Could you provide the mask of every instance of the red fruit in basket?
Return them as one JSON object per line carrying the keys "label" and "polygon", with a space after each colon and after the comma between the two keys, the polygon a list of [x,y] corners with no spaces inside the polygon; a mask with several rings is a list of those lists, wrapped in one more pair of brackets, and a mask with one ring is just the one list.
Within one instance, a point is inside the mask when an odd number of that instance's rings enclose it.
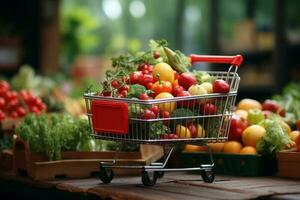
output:
{"label": "red fruit in basket", "polygon": [[169,139],[178,139],[179,138],[178,135],[174,134],[175,133],[172,133],[168,134]]}
{"label": "red fruit in basket", "polygon": [[7,81],[3,80],[1,80],[0,83],[0,90],[1,92],[5,92],[10,90],[10,86]]}
{"label": "red fruit in basket", "polygon": [[18,118],[18,113],[16,111],[12,111],[10,114],[10,117],[14,119],[17,118]]}
{"label": "red fruit in basket", "polygon": [[146,70],[150,73],[152,73],[153,69],[153,65],[147,65],[143,68]]}
{"label": "red fruit in basket", "polygon": [[150,98],[147,94],[143,93],[139,95],[139,99],[142,100],[149,100]]}
{"label": "red fruit in basket", "polygon": [[125,85],[121,86],[118,90],[120,94],[123,90],[129,91],[127,90],[129,90],[129,86],[128,85]]}
{"label": "red fruit in basket", "polygon": [[217,114],[217,108],[214,104],[208,103],[204,103],[206,104],[202,104],[200,107],[200,113],[203,115],[212,115]]}
{"label": "red fruit in basket", "polygon": [[193,85],[197,83],[196,77],[191,73],[187,72],[186,72],[181,74],[180,74],[178,78],[178,81],[179,85],[183,86],[187,91],[188,89],[191,85]]}
{"label": "red fruit in basket", "polygon": [[102,91],[101,95],[102,94],[104,96],[111,96],[111,91]]}
{"label": "red fruit in basket", "polygon": [[230,122],[230,127],[228,139],[231,141],[237,141],[241,142],[242,141],[241,138],[243,132],[247,127],[247,122],[243,120],[238,116],[237,115],[233,115]]}
{"label": "red fruit in basket", "polygon": [[142,114],[142,118],[145,119],[155,119],[156,117],[155,113],[152,111],[148,109],[144,110],[144,112]]}
{"label": "red fruit in basket", "polygon": [[298,119],[296,123],[297,130],[300,131],[300,119]]}
{"label": "red fruit in basket", "polygon": [[150,110],[153,111],[157,116],[159,114],[159,110],[160,111],[158,106],[157,105],[153,105]]}
{"label": "red fruit in basket", "polygon": [[145,69],[141,72],[145,75],[145,74],[149,74],[149,71]]}
{"label": "red fruit in basket", "polygon": [[111,82],[111,86],[116,89],[117,88],[119,87],[119,82],[116,80],[114,80]]}
{"label": "red fruit in basket", "polygon": [[4,109],[5,105],[5,103],[6,103],[4,98],[2,97],[0,97],[0,109]]}
{"label": "red fruit in basket", "polygon": [[146,63],[140,63],[138,66],[138,71],[143,71],[145,69]]}
{"label": "red fruit in basket", "polygon": [[198,133],[197,130],[196,124],[195,126],[191,121],[187,126],[187,127],[189,130],[191,134],[192,139],[193,138],[196,138]]}
{"label": "red fruit in basket", "polygon": [[[189,107],[193,105],[194,101],[192,100],[181,100],[177,102],[177,105],[183,107]],[[188,91],[184,90],[184,91],[179,92],[177,96],[178,97],[191,96],[191,95]]]}
{"label": "red fruit in basket", "polygon": [[152,86],[153,88],[153,83],[152,82],[148,82],[146,85],[146,88],[149,90],[151,90]]}
{"label": "red fruit in basket", "polygon": [[182,86],[178,85],[174,87],[172,91],[173,96],[176,96],[174,97],[178,96],[178,94],[185,90]]}
{"label": "red fruit in basket", "polygon": [[147,86],[147,84],[150,83],[154,83],[155,82],[153,77],[152,74],[144,74],[143,77],[142,86],[143,84],[146,88]]}
{"label": "red fruit in basket", "polygon": [[172,84],[168,81],[158,81],[156,82],[155,82],[151,89],[154,92],[155,96],[156,96],[161,93],[165,92],[167,93],[171,93],[172,91]]}
{"label": "red fruit in basket", "polygon": [[280,107],[278,103],[272,100],[268,100],[270,99],[266,100],[265,100],[262,105],[262,110],[266,110],[270,111],[274,113],[278,113],[276,112],[278,111]]}
{"label": "red fruit in basket", "polygon": [[154,51],[153,53],[153,57],[156,59],[160,58],[160,56],[161,56],[159,51]]}
{"label": "red fruit in basket", "polygon": [[221,79],[217,79],[219,80],[215,80],[213,83],[213,92],[216,93],[228,93],[230,90],[229,84],[225,81]]}
{"label": "red fruit in basket", "polygon": [[26,115],[26,110],[22,107],[17,107],[16,111],[18,115],[18,116],[22,117]]}
{"label": "red fruit in basket", "polygon": [[122,90],[120,93],[120,97],[122,98],[126,97],[128,92],[126,91],[128,90]]}
{"label": "red fruit in basket", "polygon": [[0,110],[0,121],[4,120],[6,117],[5,113],[4,112]]}
{"label": "red fruit in basket", "polygon": [[130,74],[130,83],[133,84],[142,84],[143,82],[143,73],[140,71],[136,71]]}

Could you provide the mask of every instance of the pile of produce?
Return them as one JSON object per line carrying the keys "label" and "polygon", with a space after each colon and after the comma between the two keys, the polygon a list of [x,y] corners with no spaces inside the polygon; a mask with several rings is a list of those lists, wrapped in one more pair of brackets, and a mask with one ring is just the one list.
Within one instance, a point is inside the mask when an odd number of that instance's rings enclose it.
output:
{"label": "pile of produce", "polygon": [[[173,99],[179,97],[185,97],[199,95],[204,96],[212,93],[223,94],[230,92],[230,87],[229,83],[217,76],[211,76],[208,72],[196,71],[189,72],[190,62],[190,58],[179,51],[174,51],[168,48],[166,40],[161,40],[157,41],[151,40],[149,44],[150,50],[146,52],[139,52],[134,55],[123,55],[112,59],[113,70],[106,71],[106,80],[102,82],[102,90],[96,95],[123,98],[137,99],[145,101],[153,99]],[[213,115],[222,113],[224,109],[213,99],[206,99],[202,101],[191,100],[163,103],[150,106],[144,106],[141,102],[138,109],[134,108],[129,108],[131,117],[133,114],[137,118],[148,120],[160,118],[199,116],[199,114],[204,115]],[[176,139],[179,138],[204,137],[206,136],[202,125],[197,121],[181,120],[185,123],[175,123],[162,120],[155,123],[149,123],[150,127],[145,128],[150,131],[150,138]],[[221,104],[224,106],[224,102],[220,99]],[[131,107],[136,107],[136,104]]]}
{"label": "pile of produce", "polygon": [[81,118],[76,118],[71,116],[67,114],[52,114],[48,116],[44,114],[37,116],[32,114],[26,116],[23,122],[16,128],[16,132],[19,138],[24,140],[28,142],[31,152],[38,153],[46,154],[49,160],[57,160],[61,158],[61,151],[98,151],[115,150],[118,146],[113,142],[107,141],[95,140],[91,135],[89,124],[87,119]]}
{"label": "pile of produce", "polygon": [[39,97],[35,96],[31,91],[26,90],[22,90],[18,92],[14,90],[11,90],[11,88],[7,81],[1,80],[0,83],[0,121],[1,121],[7,118],[13,118],[23,117],[29,113],[34,113],[37,115],[41,114],[41,113],[46,111],[47,107],[46,106]]}

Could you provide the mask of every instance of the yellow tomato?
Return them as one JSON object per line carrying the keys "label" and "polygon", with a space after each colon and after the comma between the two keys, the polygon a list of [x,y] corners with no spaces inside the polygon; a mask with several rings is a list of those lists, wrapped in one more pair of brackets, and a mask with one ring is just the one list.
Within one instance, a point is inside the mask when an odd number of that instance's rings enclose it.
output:
{"label": "yellow tomato", "polygon": [[[167,102],[165,103],[161,103],[157,104],[160,110],[163,111],[167,111],[171,114],[174,110],[176,106],[176,103],[174,102]],[[163,92],[159,94],[154,98],[157,99],[172,98],[174,98],[172,94],[165,92]]]}
{"label": "yellow tomato", "polygon": [[159,75],[159,79],[163,81],[170,81],[168,82],[173,83],[174,79],[174,71],[170,65],[166,63],[162,62],[157,64],[156,64],[153,69],[152,74],[155,80],[157,81],[158,79],[157,75]]}

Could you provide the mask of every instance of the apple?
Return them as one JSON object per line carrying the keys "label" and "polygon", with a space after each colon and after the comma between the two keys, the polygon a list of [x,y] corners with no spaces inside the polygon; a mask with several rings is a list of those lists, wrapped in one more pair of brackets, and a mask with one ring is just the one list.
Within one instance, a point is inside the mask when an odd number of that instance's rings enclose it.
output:
{"label": "apple", "polygon": [[193,138],[196,138],[197,136],[197,129],[196,125],[194,125],[191,121],[187,126],[187,127],[189,130],[191,134],[192,139]]}
{"label": "apple", "polygon": [[247,121],[243,120],[243,119],[236,115],[233,115],[230,122],[229,137],[227,138],[231,141],[237,141],[241,142],[242,140],[242,135],[243,131],[247,128]]}
{"label": "apple", "polygon": [[188,92],[192,95],[200,95],[207,94],[207,92],[205,88],[200,85],[196,84],[195,85],[191,85],[188,89]]}
{"label": "apple", "polygon": [[267,100],[264,101],[262,105],[262,110],[266,110],[270,111],[274,113],[277,113],[278,109],[279,111],[280,105],[278,103],[272,100],[267,99]]}
{"label": "apple", "polygon": [[183,86],[187,91],[189,87],[197,83],[197,79],[196,78],[193,74],[188,72],[183,72],[185,73],[180,74],[178,78],[178,81],[179,85]]}
{"label": "apple", "polygon": [[218,79],[214,81],[213,84],[213,92],[216,93],[228,93],[230,91],[230,87],[228,83],[222,79]]}
{"label": "apple", "polygon": [[206,104],[202,104],[200,107],[200,113],[204,115],[212,115],[217,114],[217,108],[214,104],[208,103],[204,103]]}

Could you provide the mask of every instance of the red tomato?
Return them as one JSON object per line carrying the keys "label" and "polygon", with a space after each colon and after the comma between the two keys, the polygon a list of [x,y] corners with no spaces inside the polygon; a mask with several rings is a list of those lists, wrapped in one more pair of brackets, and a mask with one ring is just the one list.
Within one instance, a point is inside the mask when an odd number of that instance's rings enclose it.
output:
{"label": "red tomato", "polygon": [[150,110],[153,111],[157,116],[159,112],[159,107],[157,105],[153,105]]}
{"label": "red tomato", "polygon": [[5,103],[6,103],[4,98],[0,97],[0,109],[4,109],[5,105]]}
{"label": "red tomato", "polygon": [[143,71],[145,68],[146,64],[144,63],[140,63],[138,66],[138,71]]}
{"label": "red tomato", "polygon": [[153,65],[147,65],[143,68],[146,70],[148,70],[149,73],[152,73],[153,69]]}
{"label": "red tomato", "polygon": [[217,79],[219,80],[215,80],[213,83],[213,92],[216,93],[228,93],[230,90],[229,84],[225,81],[221,79]]}
{"label": "red tomato", "polygon": [[145,74],[149,74],[149,71],[145,69],[141,72],[145,75]]}
{"label": "red tomato", "polygon": [[178,139],[178,135],[177,135],[173,133],[169,134],[168,135],[169,139]]}
{"label": "red tomato", "polygon": [[142,82],[141,82],[143,86],[147,87],[147,84],[150,83],[154,83],[154,79],[152,75],[153,74],[145,74],[144,73],[143,78]]}
{"label": "red tomato", "polygon": [[127,90],[129,90],[129,86],[128,85],[125,85],[121,86],[118,90],[120,94],[123,90],[129,91]]}
{"label": "red tomato", "polygon": [[8,82],[4,80],[1,80],[0,83],[0,89],[4,90],[2,91],[6,91],[10,90],[10,86]]}
{"label": "red tomato", "polygon": [[18,116],[22,117],[26,115],[26,112],[24,108],[22,107],[17,107],[16,111],[18,115]]}
{"label": "red tomato", "polygon": [[144,100],[149,100],[150,98],[147,94],[143,93],[139,95],[139,99]]}
{"label": "red tomato", "polygon": [[200,113],[204,115],[213,115],[217,113],[217,107],[213,104],[209,103],[205,103],[203,106],[203,103],[200,107]]}
{"label": "red tomato", "polygon": [[152,86],[153,88],[153,83],[152,82],[148,82],[146,86],[147,89],[150,90],[151,90]]}
{"label": "red tomato", "polygon": [[16,111],[12,111],[10,114],[10,117],[14,119],[17,118],[18,118],[18,113]]}
{"label": "red tomato", "polygon": [[0,121],[4,120],[6,117],[5,113],[4,112],[0,110]]}
{"label": "red tomato", "polygon": [[241,138],[243,132],[247,127],[247,122],[242,120],[241,118],[235,115],[233,115],[231,120],[230,123],[230,127],[228,139],[232,141],[237,141],[241,142],[242,141]]}
{"label": "red tomato", "polygon": [[163,92],[172,93],[172,84],[168,81],[158,81],[156,82],[155,82],[151,89],[154,92],[155,96],[156,96],[161,93]]}
{"label": "red tomato", "polygon": [[[177,105],[183,107],[192,107],[195,102],[194,100],[182,100],[178,102]],[[191,95],[188,91],[184,90],[180,92],[177,94],[177,97],[191,96]]]}
{"label": "red tomato", "polygon": [[173,86],[173,90],[172,93],[175,97],[179,95],[178,94],[182,92],[182,91],[186,91],[185,90],[182,86],[178,85],[174,87]]}
{"label": "red tomato", "polygon": [[113,80],[111,83],[112,87],[116,89],[117,88],[119,87],[119,84],[117,80]]}
{"label": "red tomato", "polygon": [[170,113],[167,111],[162,111],[161,113],[161,117],[164,118],[169,118],[170,117]]}
{"label": "red tomato", "polygon": [[193,85],[197,83],[197,80],[193,74],[188,72],[184,72],[186,73],[182,73],[178,78],[178,81],[179,85],[183,86],[187,91],[188,89],[191,85]]}
{"label": "red tomato", "polygon": [[120,94],[122,97],[126,97],[127,95],[127,90],[122,90],[120,93]]}
{"label": "red tomato", "polygon": [[145,119],[155,119],[156,117],[155,113],[152,111],[148,109],[144,110],[144,112],[142,114],[142,118]]}
{"label": "red tomato", "polygon": [[143,73],[139,71],[136,71],[130,74],[130,83],[133,84],[142,84],[143,80]]}

